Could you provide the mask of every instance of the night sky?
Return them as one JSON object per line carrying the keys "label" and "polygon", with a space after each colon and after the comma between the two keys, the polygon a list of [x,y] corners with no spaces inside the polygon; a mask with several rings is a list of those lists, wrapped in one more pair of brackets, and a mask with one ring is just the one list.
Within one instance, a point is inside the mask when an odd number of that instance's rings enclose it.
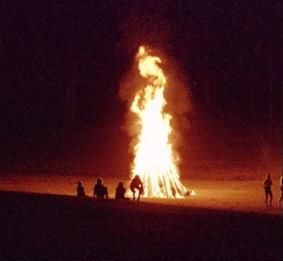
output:
{"label": "night sky", "polygon": [[[283,7],[281,1],[232,1],[228,0],[206,1],[193,0],[175,1],[27,1],[1,0],[0,8],[0,172],[79,170],[92,173],[92,168],[103,165],[100,158],[104,157],[104,162],[113,161],[119,171],[126,171],[130,160],[127,134],[122,129],[125,120],[126,106],[119,97],[119,88],[124,75],[131,69],[135,54],[140,44],[146,44],[163,52],[168,62],[172,59],[182,70],[191,97],[192,111],[188,113],[191,128],[184,134],[183,157],[187,165],[193,165],[188,161],[193,159],[196,167],[205,160],[229,162],[246,158],[260,162],[265,152],[278,158],[281,146],[280,111],[282,80],[282,50],[283,42],[282,21]],[[105,166],[105,171],[109,173],[115,168]],[[238,151],[233,151],[230,147],[237,147]],[[235,154],[244,156],[235,159]]]}

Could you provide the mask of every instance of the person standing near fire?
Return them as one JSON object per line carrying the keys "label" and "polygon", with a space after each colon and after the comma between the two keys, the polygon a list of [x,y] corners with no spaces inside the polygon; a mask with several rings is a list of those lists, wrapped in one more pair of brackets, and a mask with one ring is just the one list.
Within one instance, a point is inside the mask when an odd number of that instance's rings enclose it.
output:
{"label": "person standing near fire", "polygon": [[[265,191],[265,202],[266,206],[272,207],[273,194],[272,193],[272,182],[270,174],[267,174],[267,176],[263,184],[263,187]],[[269,199],[269,206],[268,203],[268,197]]]}
{"label": "person standing near fire", "polygon": [[279,204],[280,207],[283,206],[282,204],[283,194],[283,170],[280,178],[280,188],[281,192],[278,204]]}

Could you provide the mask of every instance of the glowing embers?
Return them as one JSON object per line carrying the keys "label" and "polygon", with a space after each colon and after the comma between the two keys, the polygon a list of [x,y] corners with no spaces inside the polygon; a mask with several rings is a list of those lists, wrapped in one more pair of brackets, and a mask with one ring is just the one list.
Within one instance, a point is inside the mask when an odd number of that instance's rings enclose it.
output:
{"label": "glowing embers", "polygon": [[171,198],[180,198],[188,194],[187,189],[182,184],[179,179],[179,170],[177,166],[178,159],[170,140],[173,130],[171,124],[172,116],[167,112],[165,112],[166,102],[164,92],[167,85],[167,81],[163,71],[160,65],[162,60],[158,57],[150,55],[148,50],[142,46],[137,55],[138,69],[143,83],[136,93],[130,109],[136,115],[135,119],[139,128],[137,142],[134,147],[134,159],[131,176],[139,175],[144,185],[144,196],[152,197]]}

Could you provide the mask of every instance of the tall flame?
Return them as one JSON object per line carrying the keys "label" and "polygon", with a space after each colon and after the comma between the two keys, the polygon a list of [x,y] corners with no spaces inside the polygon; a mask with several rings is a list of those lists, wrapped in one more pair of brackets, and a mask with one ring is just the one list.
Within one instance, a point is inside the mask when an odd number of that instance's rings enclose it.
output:
{"label": "tall flame", "polygon": [[144,196],[167,198],[181,198],[187,193],[187,189],[182,184],[179,179],[179,170],[177,166],[178,159],[169,140],[173,130],[171,124],[172,117],[169,113],[165,112],[166,101],[164,95],[165,88],[167,87],[167,81],[163,71],[159,65],[161,64],[161,59],[155,56],[151,56],[146,48],[141,46],[137,55],[138,66],[139,72],[141,77],[145,78],[145,84],[137,92],[131,105],[131,111],[136,114],[140,131],[137,143],[134,148],[134,159],[131,177],[132,179],[135,175],[139,175],[144,185]]}

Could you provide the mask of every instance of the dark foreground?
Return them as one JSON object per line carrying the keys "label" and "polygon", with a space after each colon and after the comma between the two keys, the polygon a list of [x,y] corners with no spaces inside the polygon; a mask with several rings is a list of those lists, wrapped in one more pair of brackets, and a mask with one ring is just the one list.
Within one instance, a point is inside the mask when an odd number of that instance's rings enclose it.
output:
{"label": "dark foreground", "polygon": [[99,201],[90,198],[80,199],[75,197],[11,192],[0,192],[0,224],[1,228],[0,237],[0,259],[37,259],[68,258],[78,260],[226,260],[283,260],[283,221],[282,216],[253,213],[231,212],[188,207],[173,206],[151,203],[117,202],[113,200]]}

